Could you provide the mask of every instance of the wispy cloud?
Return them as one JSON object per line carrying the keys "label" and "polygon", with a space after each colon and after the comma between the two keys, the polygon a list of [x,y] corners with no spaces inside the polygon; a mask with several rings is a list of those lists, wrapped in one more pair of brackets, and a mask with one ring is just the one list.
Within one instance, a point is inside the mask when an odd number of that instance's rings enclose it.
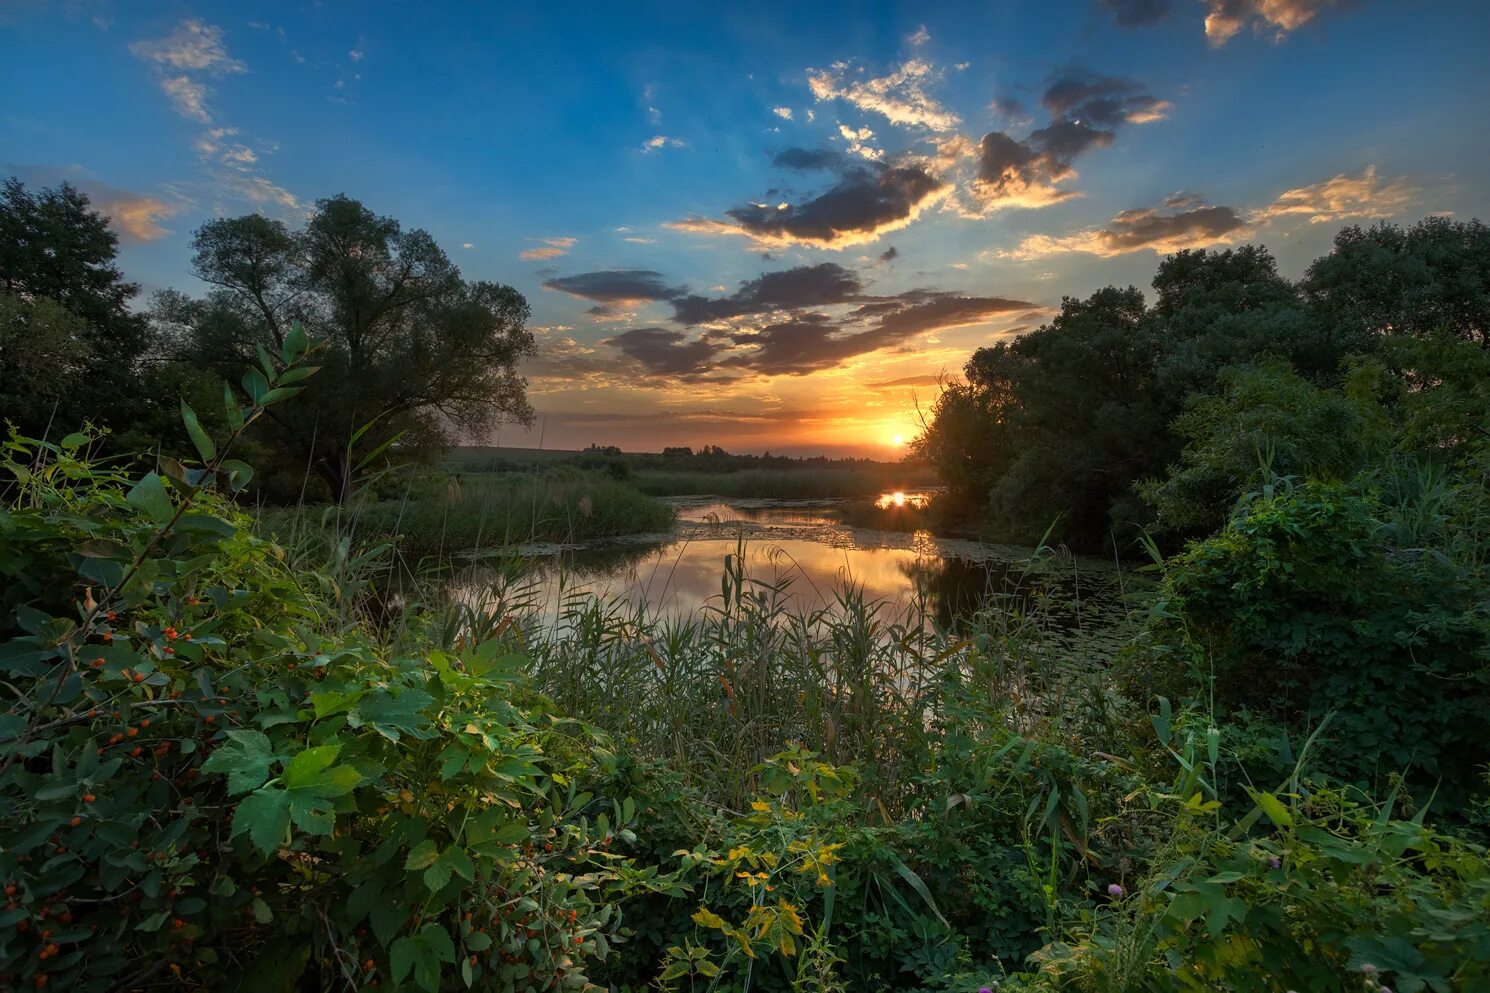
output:
{"label": "wispy cloud", "polygon": [[840,99],[862,110],[880,114],[896,125],[926,128],[935,131],[952,131],[960,125],[960,118],[928,93],[927,86],[936,80],[937,74],[931,64],[919,58],[911,58],[886,76],[864,79],[850,78],[863,72],[851,70],[847,63],[835,63],[829,70],[808,70],[808,82],[812,93],[819,102]]}
{"label": "wispy cloud", "polygon": [[536,239],[541,243],[541,247],[527,249],[520,253],[519,258],[525,260],[546,260],[555,258],[565,255],[576,243],[576,239],[572,237],[553,237],[549,238]]}
{"label": "wispy cloud", "polygon": [[1236,242],[1250,235],[1252,230],[1247,220],[1234,208],[1204,204],[1184,207],[1171,200],[1164,208],[1139,208],[1120,212],[1107,225],[1060,236],[1037,234],[1024,239],[1013,251],[999,253],[1001,257],[1028,260],[1074,252],[1109,257],[1146,250],[1162,253]]}
{"label": "wispy cloud", "polygon": [[1400,213],[1413,203],[1418,193],[1417,185],[1406,176],[1390,180],[1379,180],[1374,164],[1358,175],[1340,174],[1317,183],[1285,191],[1271,204],[1257,212],[1255,218],[1260,221],[1291,217],[1305,217],[1310,224],[1331,223],[1350,218],[1367,217],[1391,217]]}
{"label": "wispy cloud", "polygon": [[137,58],[176,71],[206,72],[214,74],[243,73],[248,71],[245,64],[229,55],[223,42],[223,29],[197,19],[188,19],[180,22],[171,34],[163,38],[138,41],[130,45],[130,50]]}
{"label": "wispy cloud", "polygon": [[666,148],[680,148],[686,146],[686,142],[680,138],[657,134],[647,140],[641,147],[643,154]]}

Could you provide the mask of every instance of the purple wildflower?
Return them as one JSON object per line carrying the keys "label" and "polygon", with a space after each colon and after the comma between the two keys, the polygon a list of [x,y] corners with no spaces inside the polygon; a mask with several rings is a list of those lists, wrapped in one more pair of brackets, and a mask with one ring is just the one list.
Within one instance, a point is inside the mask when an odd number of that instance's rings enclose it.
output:
{"label": "purple wildflower", "polygon": [[1106,888],[1110,897],[1119,898],[1125,895],[1125,889],[1120,885],[1116,883],[1112,883]]}
{"label": "purple wildflower", "polygon": [[1281,869],[1282,861],[1280,857],[1275,856],[1270,859],[1271,868],[1275,870]]}

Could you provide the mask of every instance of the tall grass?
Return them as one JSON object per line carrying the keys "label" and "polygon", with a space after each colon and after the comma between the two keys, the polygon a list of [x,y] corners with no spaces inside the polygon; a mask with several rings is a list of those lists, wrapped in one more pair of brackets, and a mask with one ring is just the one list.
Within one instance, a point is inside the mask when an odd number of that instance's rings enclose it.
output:
{"label": "tall grass", "polygon": [[969,692],[979,695],[984,712],[1001,712],[1010,729],[1029,734],[1110,709],[1111,703],[1098,667],[1069,651],[1069,632],[1035,582],[1016,596],[990,592],[983,609],[952,631],[936,623],[934,608],[918,595],[897,611],[885,611],[850,582],[841,583],[822,609],[805,613],[789,607],[789,579],[767,582],[746,575],[740,551],[721,562],[721,593],[696,617],[661,616],[630,600],[574,593],[539,611],[534,587],[508,573],[478,591],[461,582],[462,597],[449,597],[450,586],[429,585],[407,616],[436,629],[435,641],[502,639],[508,651],[525,656],[533,685],[561,712],[609,731],[634,754],[669,761],[705,794],[724,804],[743,803],[751,788],[751,769],[790,743],[799,743],[836,764],[854,763],[886,811],[902,810],[931,749],[939,747],[953,695],[963,705]]}
{"label": "tall grass", "polygon": [[335,537],[349,536],[355,545],[392,541],[407,559],[462,559],[499,551],[524,542],[573,542],[669,530],[674,512],[666,504],[628,484],[598,473],[561,471],[543,474],[515,473],[411,482],[401,497],[352,503],[342,508],[301,508],[267,511],[261,518],[261,529],[284,539],[319,527]]}

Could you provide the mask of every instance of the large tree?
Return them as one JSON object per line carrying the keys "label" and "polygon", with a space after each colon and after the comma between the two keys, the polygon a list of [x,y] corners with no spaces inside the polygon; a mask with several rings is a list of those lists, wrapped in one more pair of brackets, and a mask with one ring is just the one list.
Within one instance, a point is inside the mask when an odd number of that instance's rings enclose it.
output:
{"label": "large tree", "polygon": [[32,193],[13,177],[0,186],[0,293],[7,297],[0,340],[1,416],[14,420],[25,433],[72,431],[86,419],[114,427],[128,424],[138,395],[138,367],[149,340],[146,323],[128,307],[139,287],[125,280],[116,265],[117,239],[104,216],[91,208],[88,197],[68,184]]}
{"label": "large tree", "polygon": [[398,436],[404,450],[431,453],[462,433],[477,433],[502,420],[529,422],[533,416],[516,363],[534,348],[525,298],[512,287],[486,281],[467,281],[425,230],[404,230],[396,219],[377,215],[355,199],[339,196],[319,201],[310,221],[299,231],[260,215],[214,220],[200,228],[194,239],[193,273],[216,288],[202,301],[171,295],[158,300],[157,318],[188,358],[229,375],[253,358],[257,344],[276,350],[297,318],[323,347],[320,372],[303,394],[265,418],[264,429],[290,460],[318,474],[338,501],[353,491],[355,468],[363,456]]}

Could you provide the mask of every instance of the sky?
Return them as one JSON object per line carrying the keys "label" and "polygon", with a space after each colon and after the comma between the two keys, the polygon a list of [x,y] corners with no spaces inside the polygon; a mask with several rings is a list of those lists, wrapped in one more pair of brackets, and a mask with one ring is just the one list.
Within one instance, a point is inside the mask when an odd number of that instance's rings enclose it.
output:
{"label": "sky", "polygon": [[919,413],[976,348],[1040,326],[1062,301],[1111,284],[1147,287],[1162,256],[1183,248],[1265,243],[1295,278],[1345,224],[1490,216],[1488,0],[1039,0],[1027,3],[472,4],[386,2],[220,3],[0,0],[0,171],[39,186],[71,181],[109,215],[121,238],[120,267],[148,293],[168,287],[205,292],[190,273],[191,233],[206,220],[258,211],[298,225],[323,197],[344,193],[433,236],[468,277],[511,283],[530,301],[538,352],[522,366],[539,419],[530,431],[513,425],[471,442],[575,449],[594,443],[636,451],[713,443],[733,451],[890,457],[916,433]]}

